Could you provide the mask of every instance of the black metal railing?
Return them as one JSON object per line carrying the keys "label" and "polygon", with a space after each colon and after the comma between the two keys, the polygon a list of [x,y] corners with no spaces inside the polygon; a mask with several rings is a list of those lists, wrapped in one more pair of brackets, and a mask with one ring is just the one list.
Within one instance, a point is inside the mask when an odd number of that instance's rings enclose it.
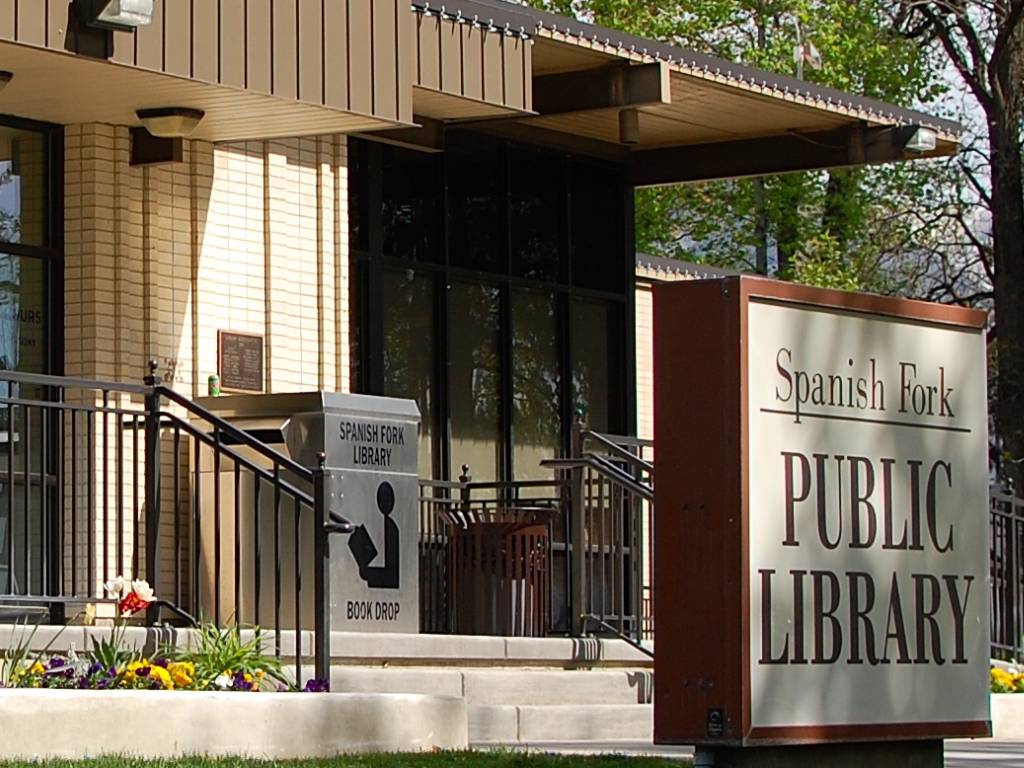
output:
{"label": "black metal railing", "polygon": [[1015,495],[1011,490],[994,485],[990,491],[989,523],[990,527],[990,638],[992,659],[1019,660],[1024,658],[1024,561],[1024,498]]}
{"label": "black metal railing", "polygon": [[566,512],[565,483],[557,481],[473,482],[465,465],[458,481],[420,480],[420,589],[421,631],[429,633],[494,634],[542,636],[567,629],[564,601],[557,585],[567,583],[568,574],[563,535]]}
{"label": "black metal railing", "polygon": [[572,607],[570,633],[580,637],[592,631],[608,631],[639,643],[653,638],[653,482],[652,441],[637,438],[602,434],[576,425],[573,430],[571,457],[542,462],[567,483],[569,496],[570,590],[569,603]]}
{"label": "black metal railing", "polygon": [[[102,585],[120,574],[147,579],[162,602],[152,605],[146,620],[180,622],[194,616],[217,623],[261,626],[271,632],[277,656],[294,655],[296,680],[302,684],[302,631],[313,630],[317,677],[329,672],[329,619],[326,589],[327,535],[352,529],[342,517],[325,506],[323,490],[324,467],[307,468],[160,383],[153,364],[143,386],[0,371],[0,601],[47,609],[54,622],[66,621],[69,608],[109,600]],[[295,639],[290,654],[283,641],[289,632]]]}

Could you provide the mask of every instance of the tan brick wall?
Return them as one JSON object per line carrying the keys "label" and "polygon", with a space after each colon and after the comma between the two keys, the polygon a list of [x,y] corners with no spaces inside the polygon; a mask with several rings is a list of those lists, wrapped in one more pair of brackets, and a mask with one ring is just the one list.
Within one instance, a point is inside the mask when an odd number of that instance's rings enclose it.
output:
{"label": "tan brick wall", "polygon": [[[348,388],[347,140],[340,136],[215,145],[197,141],[186,142],[182,163],[145,167],[130,167],[130,135],[126,127],[91,124],[67,127],[65,135],[65,374],[74,377],[140,383],[149,358],[157,359],[161,377],[189,398],[206,394],[207,377],[217,371],[217,331],[228,330],[264,335],[265,388],[269,392]],[[124,473],[121,489],[84,486],[88,466],[102,467],[102,419],[97,419],[91,436],[79,425],[78,487],[64,489],[81,510],[94,510],[67,522],[65,540],[78,539],[79,580],[97,587],[104,578],[132,571],[132,520],[127,513],[123,549],[118,553],[114,540],[119,508],[130,512],[135,486],[130,470]],[[163,574],[173,572],[175,524],[184,533],[189,526],[184,505],[176,517],[166,513],[161,524]],[[173,508],[173,445],[163,445],[164,510]],[[90,542],[101,542],[105,523],[109,545],[105,552],[93,545],[94,567],[84,565]],[[118,459],[108,424],[107,455],[112,474]],[[141,403],[126,397],[117,403],[128,410],[139,410]],[[183,452],[179,464],[183,472],[189,460]],[[129,438],[124,457],[134,448]]]}

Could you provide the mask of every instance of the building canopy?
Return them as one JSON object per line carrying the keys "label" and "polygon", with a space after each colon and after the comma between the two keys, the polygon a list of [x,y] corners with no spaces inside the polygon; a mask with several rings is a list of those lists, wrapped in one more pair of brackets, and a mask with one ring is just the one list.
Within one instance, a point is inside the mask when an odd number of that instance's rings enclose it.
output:
{"label": "building canopy", "polygon": [[58,123],[96,121],[137,126],[137,110],[172,106],[202,109],[205,115],[194,136],[215,141],[358,132],[428,150],[442,148],[444,127],[466,125],[534,143],[615,160],[628,169],[630,181],[637,186],[863,164],[956,153],[960,131],[958,124],[922,113],[499,0],[371,0],[205,0],[201,3],[155,0],[152,22],[133,30],[102,30],[83,21],[83,0],[0,0],[0,53],[13,78],[0,96],[0,112]]}

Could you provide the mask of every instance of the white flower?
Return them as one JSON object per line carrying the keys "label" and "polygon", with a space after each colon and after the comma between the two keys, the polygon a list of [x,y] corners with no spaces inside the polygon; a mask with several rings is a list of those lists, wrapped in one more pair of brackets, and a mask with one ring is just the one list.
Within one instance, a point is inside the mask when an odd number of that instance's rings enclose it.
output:
{"label": "white flower", "polygon": [[133,580],[131,583],[131,588],[141,600],[147,603],[151,603],[156,599],[154,591],[146,580]]}
{"label": "white flower", "polygon": [[109,598],[110,597],[120,598],[124,596],[126,589],[130,586],[125,577],[119,575],[112,580],[105,583],[104,588]]}
{"label": "white flower", "polygon": [[233,685],[233,679],[229,675],[222,673],[214,680],[214,683],[218,688],[223,690],[228,689]]}

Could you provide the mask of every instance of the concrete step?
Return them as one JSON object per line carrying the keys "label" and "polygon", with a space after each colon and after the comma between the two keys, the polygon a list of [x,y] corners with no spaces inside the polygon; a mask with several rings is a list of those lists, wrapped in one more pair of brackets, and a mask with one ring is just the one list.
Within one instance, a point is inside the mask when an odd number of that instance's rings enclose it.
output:
{"label": "concrete step", "polygon": [[642,741],[649,744],[653,739],[653,706],[648,704],[618,705],[598,704],[582,705],[561,704],[557,705],[472,705],[468,706],[469,740],[471,745],[568,742],[611,742]]}
{"label": "concrete step", "polygon": [[645,669],[586,670],[508,669],[485,670],[473,669],[388,667],[381,668],[334,666],[331,676],[331,687],[334,691],[355,692],[417,693],[464,697],[469,705],[583,705],[596,704],[615,705],[646,704],[652,700],[653,673]]}

